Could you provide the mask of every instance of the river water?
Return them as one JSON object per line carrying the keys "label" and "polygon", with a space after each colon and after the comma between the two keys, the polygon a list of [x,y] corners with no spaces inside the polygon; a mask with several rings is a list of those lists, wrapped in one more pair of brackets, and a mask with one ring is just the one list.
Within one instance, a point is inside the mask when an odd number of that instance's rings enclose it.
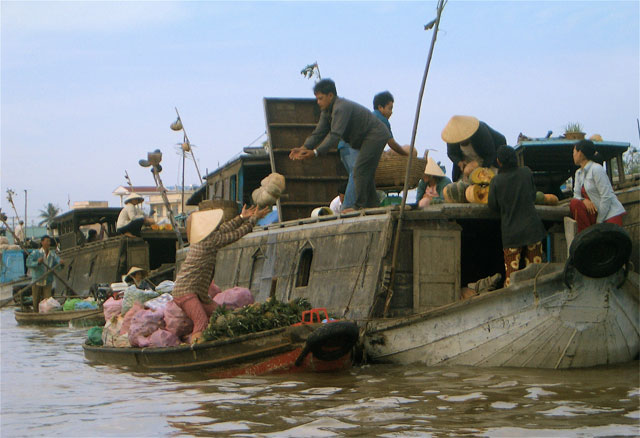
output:
{"label": "river water", "polygon": [[332,374],[285,374],[227,379],[212,379],[206,373],[150,374],[86,363],[81,346],[86,336],[86,329],[22,327],[16,324],[11,308],[0,310],[1,359],[0,364],[0,437],[136,437],[219,436],[242,437],[443,437],[448,436],[527,437],[552,436],[572,437],[611,436],[640,436],[640,378],[638,362],[594,369],[562,371],[457,367],[453,368],[428,368],[417,366],[367,365]]}

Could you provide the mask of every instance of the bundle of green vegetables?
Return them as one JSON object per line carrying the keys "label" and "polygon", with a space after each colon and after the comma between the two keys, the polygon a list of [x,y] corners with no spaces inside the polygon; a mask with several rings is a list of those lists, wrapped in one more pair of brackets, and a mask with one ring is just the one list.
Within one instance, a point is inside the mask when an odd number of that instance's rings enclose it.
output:
{"label": "bundle of green vegetables", "polygon": [[235,310],[231,310],[223,306],[217,308],[212,315],[208,328],[202,333],[206,341],[214,340],[267,330],[290,325],[301,321],[302,311],[310,310],[312,306],[306,298],[296,298],[287,303],[281,302],[272,297],[264,303],[255,303]]}

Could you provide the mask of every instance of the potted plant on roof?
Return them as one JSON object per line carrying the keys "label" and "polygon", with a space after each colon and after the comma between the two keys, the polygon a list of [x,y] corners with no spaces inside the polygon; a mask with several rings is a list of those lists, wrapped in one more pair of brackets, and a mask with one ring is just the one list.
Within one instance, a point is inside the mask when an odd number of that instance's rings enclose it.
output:
{"label": "potted plant on roof", "polygon": [[576,122],[568,123],[565,127],[565,131],[564,135],[566,139],[575,140],[580,140],[584,139],[586,134],[582,130],[580,123]]}

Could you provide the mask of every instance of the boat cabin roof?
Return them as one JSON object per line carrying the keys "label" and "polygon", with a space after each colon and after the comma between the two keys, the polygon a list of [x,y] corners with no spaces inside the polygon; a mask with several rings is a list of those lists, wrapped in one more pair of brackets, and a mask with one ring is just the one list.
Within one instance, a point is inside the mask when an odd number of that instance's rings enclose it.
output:
{"label": "boat cabin roof", "polygon": [[122,207],[100,207],[98,208],[91,208],[70,210],[53,218],[50,227],[53,229],[59,229],[66,224],[73,223],[75,228],[79,227],[83,225],[88,225],[98,223],[102,218],[102,222],[111,223],[116,223]]}

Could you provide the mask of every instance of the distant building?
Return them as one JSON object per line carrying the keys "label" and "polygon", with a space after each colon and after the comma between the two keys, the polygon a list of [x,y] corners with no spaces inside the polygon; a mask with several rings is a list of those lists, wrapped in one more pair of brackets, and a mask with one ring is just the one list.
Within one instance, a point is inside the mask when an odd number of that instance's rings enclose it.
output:
{"label": "distant building", "polygon": [[77,202],[73,202],[72,210],[73,209],[80,209],[93,208],[108,207],[108,201],[75,201]]}

